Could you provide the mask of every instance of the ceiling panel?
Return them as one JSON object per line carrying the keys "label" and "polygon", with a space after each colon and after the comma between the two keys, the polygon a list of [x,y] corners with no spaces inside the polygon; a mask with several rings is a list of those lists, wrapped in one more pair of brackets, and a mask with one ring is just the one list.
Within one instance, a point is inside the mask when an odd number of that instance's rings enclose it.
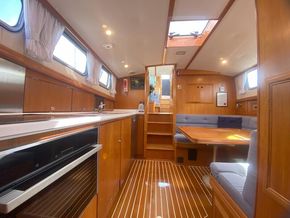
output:
{"label": "ceiling panel", "polygon": [[[230,75],[235,75],[252,66],[257,64],[257,46],[255,0],[236,0],[215,31],[210,37],[193,62],[190,64],[189,69],[194,69],[215,71]],[[228,59],[228,63],[224,65],[221,64],[220,58]]]}
{"label": "ceiling panel", "polygon": [[[177,69],[184,69],[189,62],[193,55],[196,51],[199,48],[197,47],[170,47],[172,48],[167,48],[166,59],[166,63],[169,64],[177,64]],[[178,52],[185,52],[185,54],[183,55],[179,55],[175,54]]]}
{"label": "ceiling panel", "polygon": [[[51,4],[70,24],[84,39],[115,73],[121,77],[128,75],[129,72],[143,73],[146,65],[161,64],[162,60],[164,41],[164,37],[166,33],[167,19],[169,0],[155,1],[157,0],[124,0],[120,1],[110,0],[61,0],[48,0]],[[104,34],[103,24],[106,24],[114,33],[110,36]],[[107,50],[102,46],[107,43],[113,44],[113,49]],[[122,61],[129,65],[128,69],[124,69]]]}
{"label": "ceiling panel", "polygon": [[183,20],[202,19],[217,19],[225,7],[229,0],[180,0],[176,0],[175,3],[173,16],[173,20]]}

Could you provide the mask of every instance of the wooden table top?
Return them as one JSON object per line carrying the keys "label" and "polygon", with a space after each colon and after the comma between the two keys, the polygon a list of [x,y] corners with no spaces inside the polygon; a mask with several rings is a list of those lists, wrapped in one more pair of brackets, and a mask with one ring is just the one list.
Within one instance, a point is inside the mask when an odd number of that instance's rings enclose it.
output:
{"label": "wooden table top", "polygon": [[180,126],[179,129],[188,139],[194,143],[201,144],[223,145],[248,145],[250,141],[250,135],[251,131],[242,129],[222,128],[201,127],[185,126]]}

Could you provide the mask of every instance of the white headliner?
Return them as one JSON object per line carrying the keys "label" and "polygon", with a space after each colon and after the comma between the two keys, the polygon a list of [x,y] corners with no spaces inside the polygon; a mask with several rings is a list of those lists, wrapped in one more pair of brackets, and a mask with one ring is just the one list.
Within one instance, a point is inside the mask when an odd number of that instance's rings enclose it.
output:
{"label": "white headliner", "polygon": [[[159,1],[153,0],[124,0],[120,1],[112,0],[57,0],[48,0],[51,4],[70,24],[87,42],[94,50],[119,77],[125,76],[132,72],[145,72],[145,65],[161,64],[162,60],[164,43],[166,31],[168,9],[169,5],[169,0],[163,0]],[[113,33],[110,37],[106,36],[102,27],[103,23],[107,25],[112,29]],[[109,50],[104,49],[102,45],[106,43],[113,43],[113,49]],[[121,61],[128,63],[129,68],[125,70]]]}
{"label": "white headliner", "polygon": [[229,0],[181,0],[176,0],[175,3],[173,15],[173,20],[185,20],[204,19],[217,19],[225,7]]}
{"label": "white headliner", "polygon": [[[256,24],[256,19],[255,4],[254,0],[236,0],[235,2],[218,27],[189,67],[189,69],[197,69],[221,72],[228,75],[235,75],[257,64],[257,47]],[[219,60],[221,57],[228,60],[228,64],[222,65]]]}
{"label": "white headliner", "polygon": [[[113,71],[119,77],[127,76],[130,72],[143,73],[146,65],[162,64],[162,60],[166,31],[169,0],[136,0],[132,1],[128,0],[117,1],[113,0],[84,0],[80,1],[76,0],[48,0],[52,5],[88,43]],[[211,36],[195,59],[190,65],[189,69],[198,69],[221,72],[222,74],[235,75],[245,69],[252,66],[257,63],[256,23],[255,6],[255,0],[236,0],[222,22]],[[176,0],[173,16],[173,20],[196,19],[217,19],[229,0]],[[185,67],[197,49],[196,47],[185,47],[181,48],[167,48],[166,63],[172,64],[176,63],[178,68],[181,69]],[[113,33],[110,37],[106,36],[102,28],[102,24],[106,24],[112,29]],[[220,66],[219,59],[221,56],[230,60],[227,66]],[[113,43],[113,49],[107,50],[102,47],[106,43]],[[180,56],[176,55],[176,51],[186,51],[186,55]],[[125,70],[121,61],[128,63],[130,67]]]}

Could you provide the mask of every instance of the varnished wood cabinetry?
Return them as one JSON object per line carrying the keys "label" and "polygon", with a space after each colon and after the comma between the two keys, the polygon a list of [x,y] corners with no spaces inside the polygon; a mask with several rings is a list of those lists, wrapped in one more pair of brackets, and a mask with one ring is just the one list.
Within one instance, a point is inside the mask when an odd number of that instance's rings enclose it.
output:
{"label": "varnished wood cabinetry", "polygon": [[144,156],[144,115],[142,114],[138,115],[137,116],[137,143],[136,154],[136,158],[143,158]]}
{"label": "varnished wood cabinetry", "polygon": [[91,200],[84,210],[79,218],[97,218],[97,195],[95,195]]}
{"label": "varnished wood cabinetry", "polygon": [[213,85],[211,84],[187,84],[188,95],[187,96],[187,102],[190,103],[212,103],[213,101]]}
{"label": "varnished wood cabinetry", "polygon": [[121,187],[123,185],[128,174],[131,166],[132,162],[131,135],[131,118],[127,118],[127,119],[122,120],[121,125],[121,149],[121,174],[120,183]]}
{"label": "varnished wood cabinetry", "polygon": [[66,112],[73,111],[77,112],[84,111],[94,111],[95,106],[95,95],[73,87],[62,82],[60,82],[47,76],[43,75],[27,70],[26,75],[25,89],[24,106],[24,112]]}
{"label": "varnished wood cabinetry", "polygon": [[53,111],[57,112],[66,111],[71,111],[72,89],[71,87],[57,84],[50,81],[35,77],[27,76],[26,78],[25,87],[24,108],[24,112],[46,112]]}
{"label": "varnished wood cabinetry", "polygon": [[75,89],[73,89],[72,94],[72,111],[93,111],[95,107],[95,97],[94,95],[87,92]]}
{"label": "varnished wood cabinetry", "polygon": [[245,115],[256,116],[257,114],[258,108],[257,99],[255,98],[249,98],[251,99],[246,99],[238,100],[236,106],[236,114],[241,115]]}
{"label": "varnished wood cabinetry", "polygon": [[117,121],[105,124],[100,127],[100,142],[103,146],[103,148],[100,152],[99,161],[98,190],[98,217],[107,217],[114,202],[115,198],[116,198],[121,186],[125,179],[129,170],[131,163],[131,118],[127,118],[120,121]]}

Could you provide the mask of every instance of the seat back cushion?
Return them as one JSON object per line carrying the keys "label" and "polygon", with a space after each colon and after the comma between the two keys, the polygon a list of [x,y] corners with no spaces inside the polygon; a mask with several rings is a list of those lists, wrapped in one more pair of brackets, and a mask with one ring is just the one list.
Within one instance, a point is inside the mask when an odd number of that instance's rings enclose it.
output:
{"label": "seat back cushion", "polygon": [[257,117],[251,116],[243,116],[242,119],[242,128],[245,129],[253,130],[257,129]]}
{"label": "seat back cushion", "polygon": [[243,197],[248,204],[253,205],[253,209],[255,205],[256,192],[257,174],[257,132],[256,130],[251,132],[251,140],[249,148],[248,157],[248,161],[249,165],[247,173],[247,175],[243,192]]}
{"label": "seat back cushion", "polygon": [[225,117],[219,116],[218,119],[218,128],[236,128],[241,129],[242,127],[242,118],[240,117]]}

